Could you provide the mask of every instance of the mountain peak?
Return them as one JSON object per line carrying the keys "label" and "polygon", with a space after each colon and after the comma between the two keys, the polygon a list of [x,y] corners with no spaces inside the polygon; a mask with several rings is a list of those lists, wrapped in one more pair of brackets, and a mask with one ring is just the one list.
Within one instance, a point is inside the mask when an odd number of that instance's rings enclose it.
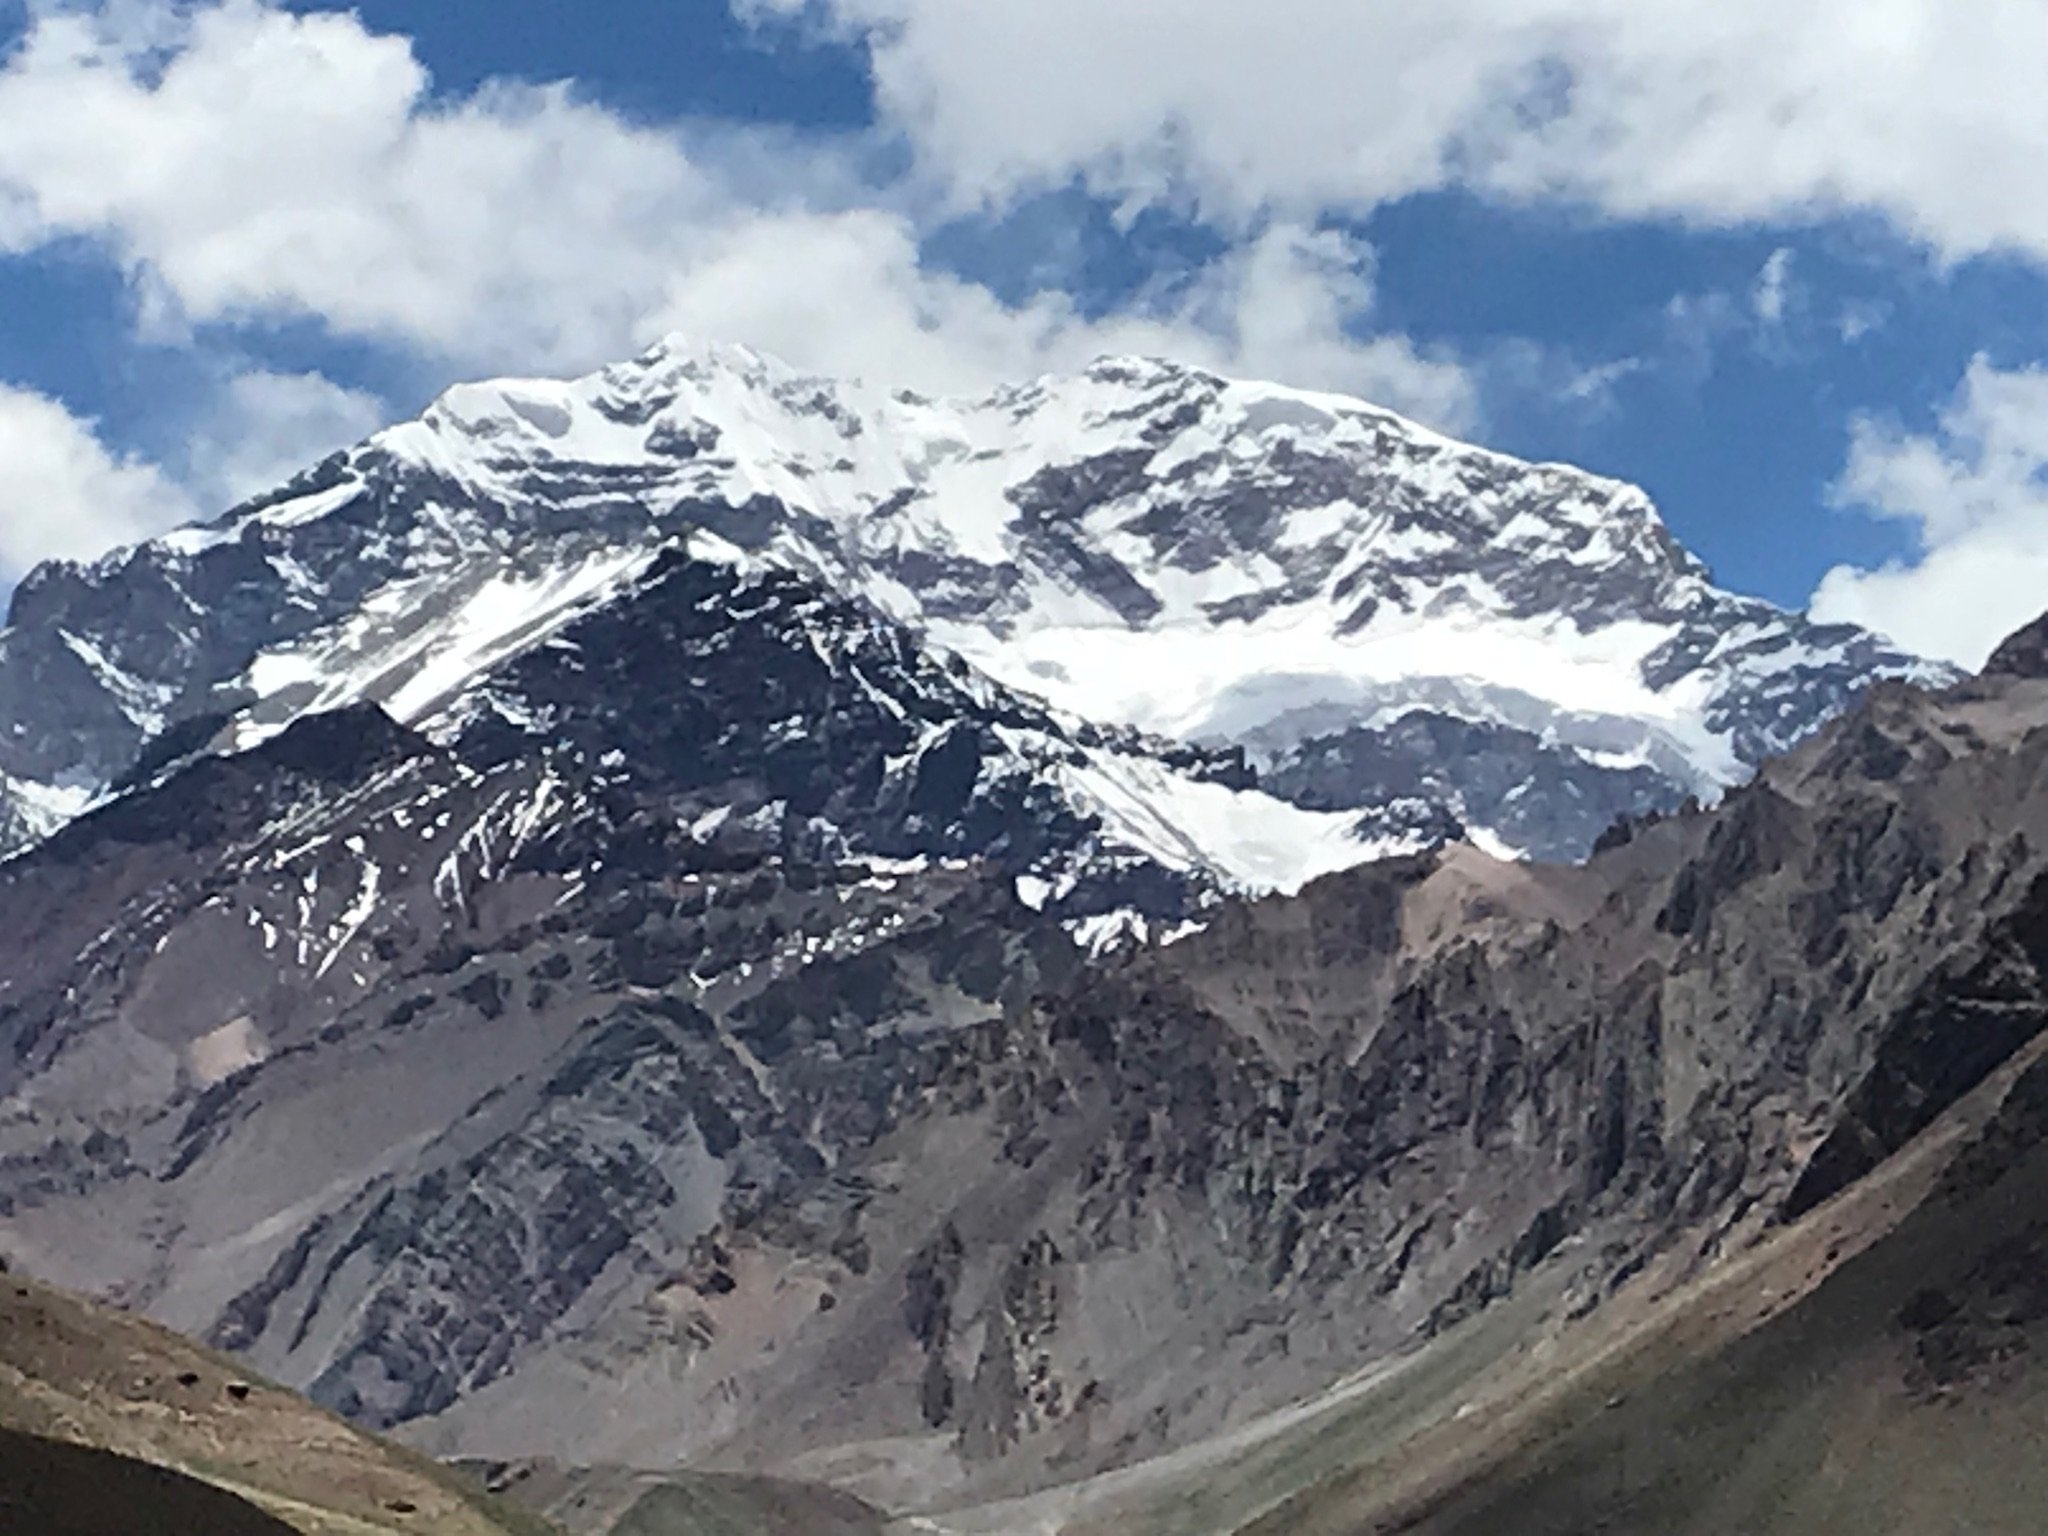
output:
{"label": "mountain peak", "polygon": [[[1083,371],[1084,377],[1123,383],[1153,383],[1176,380],[1198,380],[1216,385],[1224,382],[1221,376],[1187,362],[1149,353],[1106,353],[1095,356]],[[1061,375],[1048,375],[1049,380],[1057,380]]]}
{"label": "mountain peak", "polygon": [[[1715,587],[1638,488],[1561,465],[1533,465],[1449,439],[1361,400],[1221,376],[1157,357],[1121,356],[974,398],[936,399],[805,374],[751,347],[671,334],[631,361],[572,380],[508,378],[454,387],[423,412],[210,526],[174,534],[121,559],[25,582],[0,658],[0,770],[25,783],[110,783],[152,735],[188,716],[226,711],[240,722],[226,740],[257,741],[306,713],[369,700],[409,723],[591,609],[616,601],[674,540],[708,538],[762,566],[793,571],[970,664],[995,685],[1094,726],[1246,751],[1320,813],[1427,802],[1503,846],[1550,854],[1581,852],[1614,814],[1730,784],[1828,718],[1875,677],[1939,674],[1858,631],[1824,627]],[[1422,750],[1474,751],[1483,737],[1492,767],[1449,770]],[[1506,763],[1555,786],[1555,797],[1503,776]]]}
{"label": "mountain peak", "polygon": [[663,334],[625,367],[651,372],[678,369],[697,372],[724,371],[752,377],[785,378],[800,377],[802,372],[776,355],[741,343],[680,331]]}

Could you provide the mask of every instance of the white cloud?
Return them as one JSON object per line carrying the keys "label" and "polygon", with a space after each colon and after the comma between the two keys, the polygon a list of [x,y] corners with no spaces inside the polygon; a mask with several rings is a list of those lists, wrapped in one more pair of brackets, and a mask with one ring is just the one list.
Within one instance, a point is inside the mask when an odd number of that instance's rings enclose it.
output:
{"label": "white cloud", "polygon": [[1752,311],[1757,322],[1768,330],[1775,330],[1785,323],[1788,311],[1796,297],[1792,271],[1794,252],[1788,247],[1780,247],[1768,257],[1760,270],[1751,292]]}
{"label": "white cloud", "polygon": [[1893,312],[1891,306],[1881,301],[1869,300],[1849,300],[1843,304],[1836,318],[1835,327],[1842,340],[1847,344],[1854,345],[1883,328],[1890,320]]}
{"label": "white cloud", "polygon": [[1781,367],[1798,361],[1811,339],[1809,290],[1795,272],[1795,254],[1790,247],[1779,247],[1761,265],[1746,290],[1717,288],[1677,293],[1664,304],[1661,334],[1656,365],[1680,382],[1698,386],[1717,371],[1730,348],[1741,348]]}
{"label": "white cloud", "polygon": [[676,275],[656,322],[660,328],[740,338],[811,369],[942,391],[978,389],[998,381],[1079,368],[1102,353],[1160,353],[1224,371],[1365,395],[1451,431],[1470,426],[1475,412],[1472,382],[1457,362],[1423,353],[1401,338],[1357,336],[1373,305],[1369,248],[1341,235],[1283,226],[1265,232],[1178,288],[1154,293],[1129,310],[1103,317],[1086,317],[1063,295],[1045,294],[1018,308],[1005,305],[979,285],[919,266],[914,228],[905,220],[877,210],[830,215],[772,215],[736,222],[706,243]]}
{"label": "white cloud", "polygon": [[1679,379],[1696,384],[1714,373],[1723,345],[1749,331],[1753,322],[1737,299],[1722,290],[1676,294],[1664,307],[1662,340],[1665,364]]}
{"label": "white cloud", "polygon": [[91,558],[111,546],[151,536],[189,519],[195,510],[183,491],[152,465],[115,454],[100,441],[94,423],[79,418],[58,401],[33,391],[0,383],[0,577],[18,574],[49,558]]}
{"label": "white cloud", "polygon": [[2001,371],[1980,356],[1971,366],[1932,434],[1918,435],[1867,419],[1856,423],[1846,469],[1835,491],[1840,502],[1910,526],[1920,547],[1915,557],[1869,571],[1840,566],[1826,575],[1814,596],[1814,612],[1823,619],[1862,623],[1921,653],[1978,667],[2004,636],[2048,609],[2048,370]]}
{"label": "white cloud", "polygon": [[1474,364],[1483,398],[1495,402],[1511,402],[1517,419],[1543,421],[1578,433],[1613,416],[1621,407],[1624,394],[1657,364],[1649,357],[1630,354],[1591,362],[1560,348],[1512,339],[1495,344]]}
{"label": "white cloud", "polygon": [[1504,25],[1509,7],[1454,0],[1418,5],[1369,0],[1283,0],[1279,5],[1247,5],[1238,0],[1187,0],[1166,8],[1150,0],[1037,0],[1031,5],[960,4],[955,0],[740,0],[742,12],[760,17],[827,14],[868,43],[882,112],[912,143],[926,169],[965,203],[1064,183],[1077,172],[1109,195],[1144,200],[1186,197],[1221,219],[1275,206],[1303,213],[1344,204],[1370,204],[1447,181],[1461,123],[1492,93],[1508,92],[1526,55],[1526,41]]}
{"label": "white cloud", "polygon": [[1266,6],[1235,0],[1036,0],[1030,5],[966,4],[958,0],[738,0],[754,16],[829,15],[871,48],[880,103],[929,176],[959,202],[996,201],[1078,176],[1119,199],[1188,198],[1220,218],[1373,206],[1416,191],[1459,185],[1515,196],[1566,195],[1623,216],[1673,216],[1710,221],[1802,220],[1846,209],[1874,209],[1951,257],[2005,246],[2048,254],[2048,204],[2037,146],[2048,139],[2048,102],[2035,65],[2048,51],[2048,8],[2033,0],[1715,0],[1282,0]]}
{"label": "white cloud", "polygon": [[314,316],[345,333],[391,339],[454,357],[515,357],[538,367],[616,349],[664,286],[690,223],[723,206],[721,190],[669,134],[634,127],[557,89],[493,88],[454,106],[431,101],[427,75],[404,40],[370,35],[352,15],[291,15],[250,0],[201,7],[149,47],[103,12],[45,14],[0,75],[0,246],[24,249],[70,234],[100,238],[126,263],[168,322]]}
{"label": "white cloud", "polygon": [[155,7],[153,31],[102,10],[47,14],[0,74],[0,247],[24,248],[68,235],[96,238],[118,253],[165,324],[314,317],[336,332],[400,344],[451,370],[570,371],[626,355],[673,327],[760,345],[808,365],[922,387],[978,386],[1039,368],[1074,366],[1101,351],[1142,348],[1377,396],[1447,427],[1469,423],[1471,394],[1458,367],[1393,339],[1355,340],[1370,322],[1370,252],[1357,243],[1284,225],[1245,243],[1172,294],[1150,295],[1127,315],[1089,318],[1058,294],[1011,308],[981,286],[922,265],[913,193],[896,206],[841,173],[833,147],[735,131],[637,127],[564,91],[493,86],[467,102],[439,102],[405,40],[371,35],[353,15],[289,15],[257,0],[222,0],[173,24]]}
{"label": "white cloud", "polygon": [[1616,408],[1616,392],[1622,383],[1643,373],[1648,365],[1642,357],[1629,356],[1579,369],[1567,379],[1563,391],[1565,399],[1584,405],[1595,414],[1606,414]]}
{"label": "white cloud", "polygon": [[[1362,242],[1328,230],[1314,231],[1283,225],[1269,230],[1204,276],[1175,320],[1179,330],[1218,336],[1223,344],[1215,363],[1224,370],[1277,378],[1297,385],[1358,393],[1406,410],[1438,426],[1453,429],[1470,426],[1476,413],[1465,371],[1440,357],[1425,357],[1403,338],[1356,341],[1352,334],[1372,312],[1371,249]],[[1153,350],[1174,352],[1176,338],[1166,335]]]}

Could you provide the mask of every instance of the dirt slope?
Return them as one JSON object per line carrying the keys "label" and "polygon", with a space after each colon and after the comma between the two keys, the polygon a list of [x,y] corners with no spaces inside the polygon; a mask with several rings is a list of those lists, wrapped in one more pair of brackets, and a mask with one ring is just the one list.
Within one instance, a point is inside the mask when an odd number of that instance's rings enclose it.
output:
{"label": "dirt slope", "polygon": [[664,1473],[620,1467],[570,1468],[546,1462],[463,1464],[487,1488],[543,1513],[576,1536],[838,1536],[880,1536],[888,1523],[885,1515],[851,1495],[824,1487],[769,1478],[709,1473]]}
{"label": "dirt slope", "polygon": [[[0,1274],[0,1430],[10,1431],[7,1467],[42,1467],[53,1480],[57,1505],[46,1517],[55,1523],[65,1509],[97,1512],[92,1536],[148,1530],[163,1509],[218,1510],[220,1516],[164,1526],[181,1533],[292,1530],[311,1536],[548,1536],[556,1529],[537,1516],[501,1503],[423,1458],[366,1434],[165,1329],[12,1274]],[[106,1452],[177,1476],[113,1463],[99,1489],[131,1523],[108,1523],[106,1503],[77,1503],[93,1480],[89,1460],[22,1440],[23,1436]],[[43,1525],[0,1521],[0,1529],[42,1531]],[[219,1499],[184,1478],[234,1496]]]}

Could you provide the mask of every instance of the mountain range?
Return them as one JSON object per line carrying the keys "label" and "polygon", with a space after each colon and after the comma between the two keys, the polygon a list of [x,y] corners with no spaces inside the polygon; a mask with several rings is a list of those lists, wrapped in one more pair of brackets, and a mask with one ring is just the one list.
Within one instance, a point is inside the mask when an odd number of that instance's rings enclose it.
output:
{"label": "mountain range", "polygon": [[[670,343],[586,380],[474,385],[211,525],[23,582],[0,642],[0,764],[17,846],[0,886],[0,1249],[19,1269],[149,1314],[351,1419],[568,1507],[666,1470],[807,1480],[944,1532],[1433,1529],[1666,1529],[1697,1472],[1639,1438],[1606,1482],[1608,1397],[1712,1403],[1719,1372],[1780,1403],[1783,1318],[1819,1316],[1857,1341],[1854,1403],[1901,1438],[2029,1390],[2028,1217],[2000,1205],[2033,1179],[2032,1055],[2048,1013],[2048,629],[2022,633],[1974,680],[1717,588],[1633,488],[1456,444],[1365,404],[1135,360],[953,403],[803,377],[749,351]],[[1716,1528],[1763,1529],[1787,1478],[1759,1472]]]}

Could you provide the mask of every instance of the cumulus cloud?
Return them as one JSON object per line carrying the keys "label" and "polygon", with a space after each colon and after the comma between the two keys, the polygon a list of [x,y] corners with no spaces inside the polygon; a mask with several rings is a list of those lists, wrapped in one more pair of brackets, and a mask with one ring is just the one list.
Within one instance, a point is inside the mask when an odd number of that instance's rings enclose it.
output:
{"label": "cumulus cloud", "polygon": [[1178,285],[1148,294],[1130,309],[1107,316],[1085,316],[1064,294],[1048,293],[1013,308],[974,283],[920,266],[914,230],[904,219],[878,210],[828,215],[766,215],[736,222],[703,245],[675,275],[656,323],[663,329],[733,335],[813,369],[950,392],[1080,366],[1105,353],[1157,353],[1232,372],[1366,395],[1450,430],[1471,425],[1475,412],[1472,382],[1458,362],[1425,354],[1402,338],[1361,336],[1373,304],[1370,248],[1338,233],[1277,225]]}
{"label": "cumulus cloud", "polygon": [[[1206,273],[1187,295],[1173,321],[1173,332],[1218,338],[1211,357],[1222,370],[1281,379],[1297,385],[1360,393],[1449,429],[1469,428],[1477,414],[1466,370],[1440,356],[1425,356],[1404,338],[1354,339],[1373,309],[1372,252],[1365,243],[1337,232],[1282,225],[1269,230]],[[1144,349],[1171,353],[1181,348],[1179,334],[1166,334]]]}
{"label": "cumulus cloud", "polygon": [[2048,9],[2031,0],[1716,0],[1431,0],[1285,0],[1259,7],[1232,0],[1037,0],[1031,5],[966,5],[957,0],[737,0],[754,17],[822,16],[869,47],[882,108],[934,181],[968,204],[1081,178],[1113,198],[1190,201],[1218,219],[1252,219],[1269,210],[1365,209],[1414,192],[1461,185],[1505,196],[1571,196],[1622,216],[1670,216],[1709,221],[1802,220],[1846,209],[1873,209],[1951,257],[2003,247],[2048,254],[2048,212],[2036,147],[2048,137],[2048,101],[2032,63],[2048,51]]}
{"label": "cumulus cloud", "polygon": [[881,112],[914,148],[924,169],[963,203],[994,202],[1080,176],[1104,194],[1139,201],[1186,200],[1216,219],[1247,218],[1268,207],[1304,214],[1325,208],[1369,205],[1450,180],[1461,129],[1487,99],[1518,93],[1529,46],[1506,24],[1515,5],[1446,0],[1425,6],[1370,0],[1287,0],[1276,6],[1195,0],[1164,8],[1149,0],[1038,0],[1030,5],[961,5],[949,0],[735,0],[739,10],[758,19],[823,18],[868,48]]}
{"label": "cumulus cloud", "polygon": [[90,558],[113,546],[154,535],[191,518],[195,508],[184,492],[153,465],[113,453],[101,442],[94,423],[76,416],[61,402],[31,390],[0,383],[0,576],[17,575],[46,558]]}
{"label": "cumulus cloud", "polygon": [[1046,373],[1076,370],[1103,354],[1157,354],[1230,373],[1361,395],[1450,431],[1471,429],[1477,417],[1475,384],[1462,362],[1397,337],[1369,334],[1372,299],[1369,246],[1336,233],[1277,226],[1175,285],[1158,287],[1111,315],[1086,315],[1068,295],[1047,291],[1019,305],[1005,304],[982,285],[920,265],[915,229],[903,219],[876,210],[827,215],[776,215],[740,221],[722,232],[677,273],[656,322],[658,329],[743,338],[803,367],[939,392],[963,392]]}
{"label": "cumulus cloud", "polygon": [[1855,424],[1847,467],[1835,490],[1839,502],[1909,526],[1918,547],[1915,556],[1872,571],[1841,567],[1827,573],[1814,597],[1818,617],[1864,624],[1921,653],[1978,667],[2006,634],[2048,609],[2048,370],[2003,371],[1981,357],[1974,361],[1932,433],[1916,434],[1867,418]]}
{"label": "cumulus cloud", "polygon": [[533,367],[586,356],[630,331],[672,271],[681,232],[722,201],[714,180],[669,135],[633,126],[556,88],[496,87],[460,104],[438,105],[406,40],[370,34],[353,15],[292,15],[253,0],[230,0],[183,14],[150,7],[157,27],[139,32],[132,8],[44,14],[0,74],[0,248],[23,250],[67,235],[99,238],[129,267],[166,323],[314,317],[346,333],[400,341],[454,356],[517,355]]}
{"label": "cumulus cloud", "polygon": [[1057,293],[1018,306],[922,260],[917,198],[859,186],[830,146],[726,129],[637,126],[564,90],[495,85],[462,102],[440,100],[406,40],[371,34],[354,15],[286,13],[260,0],[226,0],[184,11],[149,6],[46,13],[0,74],[0,248],[22,249],[67,236],[99,239],[125,263],[160,325],[314,319],[336,333],[393,343],[461,371],[572,371],[631,353],[657,332],[680,328],[764,346],[805,365],[925,388],[977,387],[1035,369],[1073,366],[1102,351],[1142,348],[1377,396],[1444,427],[1469,425],[1472,393],[1457,365],[1393,339],[1370,339],[1370,251],[1353,241],[1280,222],[1178,285],[1112,317],[1091,316]]}

